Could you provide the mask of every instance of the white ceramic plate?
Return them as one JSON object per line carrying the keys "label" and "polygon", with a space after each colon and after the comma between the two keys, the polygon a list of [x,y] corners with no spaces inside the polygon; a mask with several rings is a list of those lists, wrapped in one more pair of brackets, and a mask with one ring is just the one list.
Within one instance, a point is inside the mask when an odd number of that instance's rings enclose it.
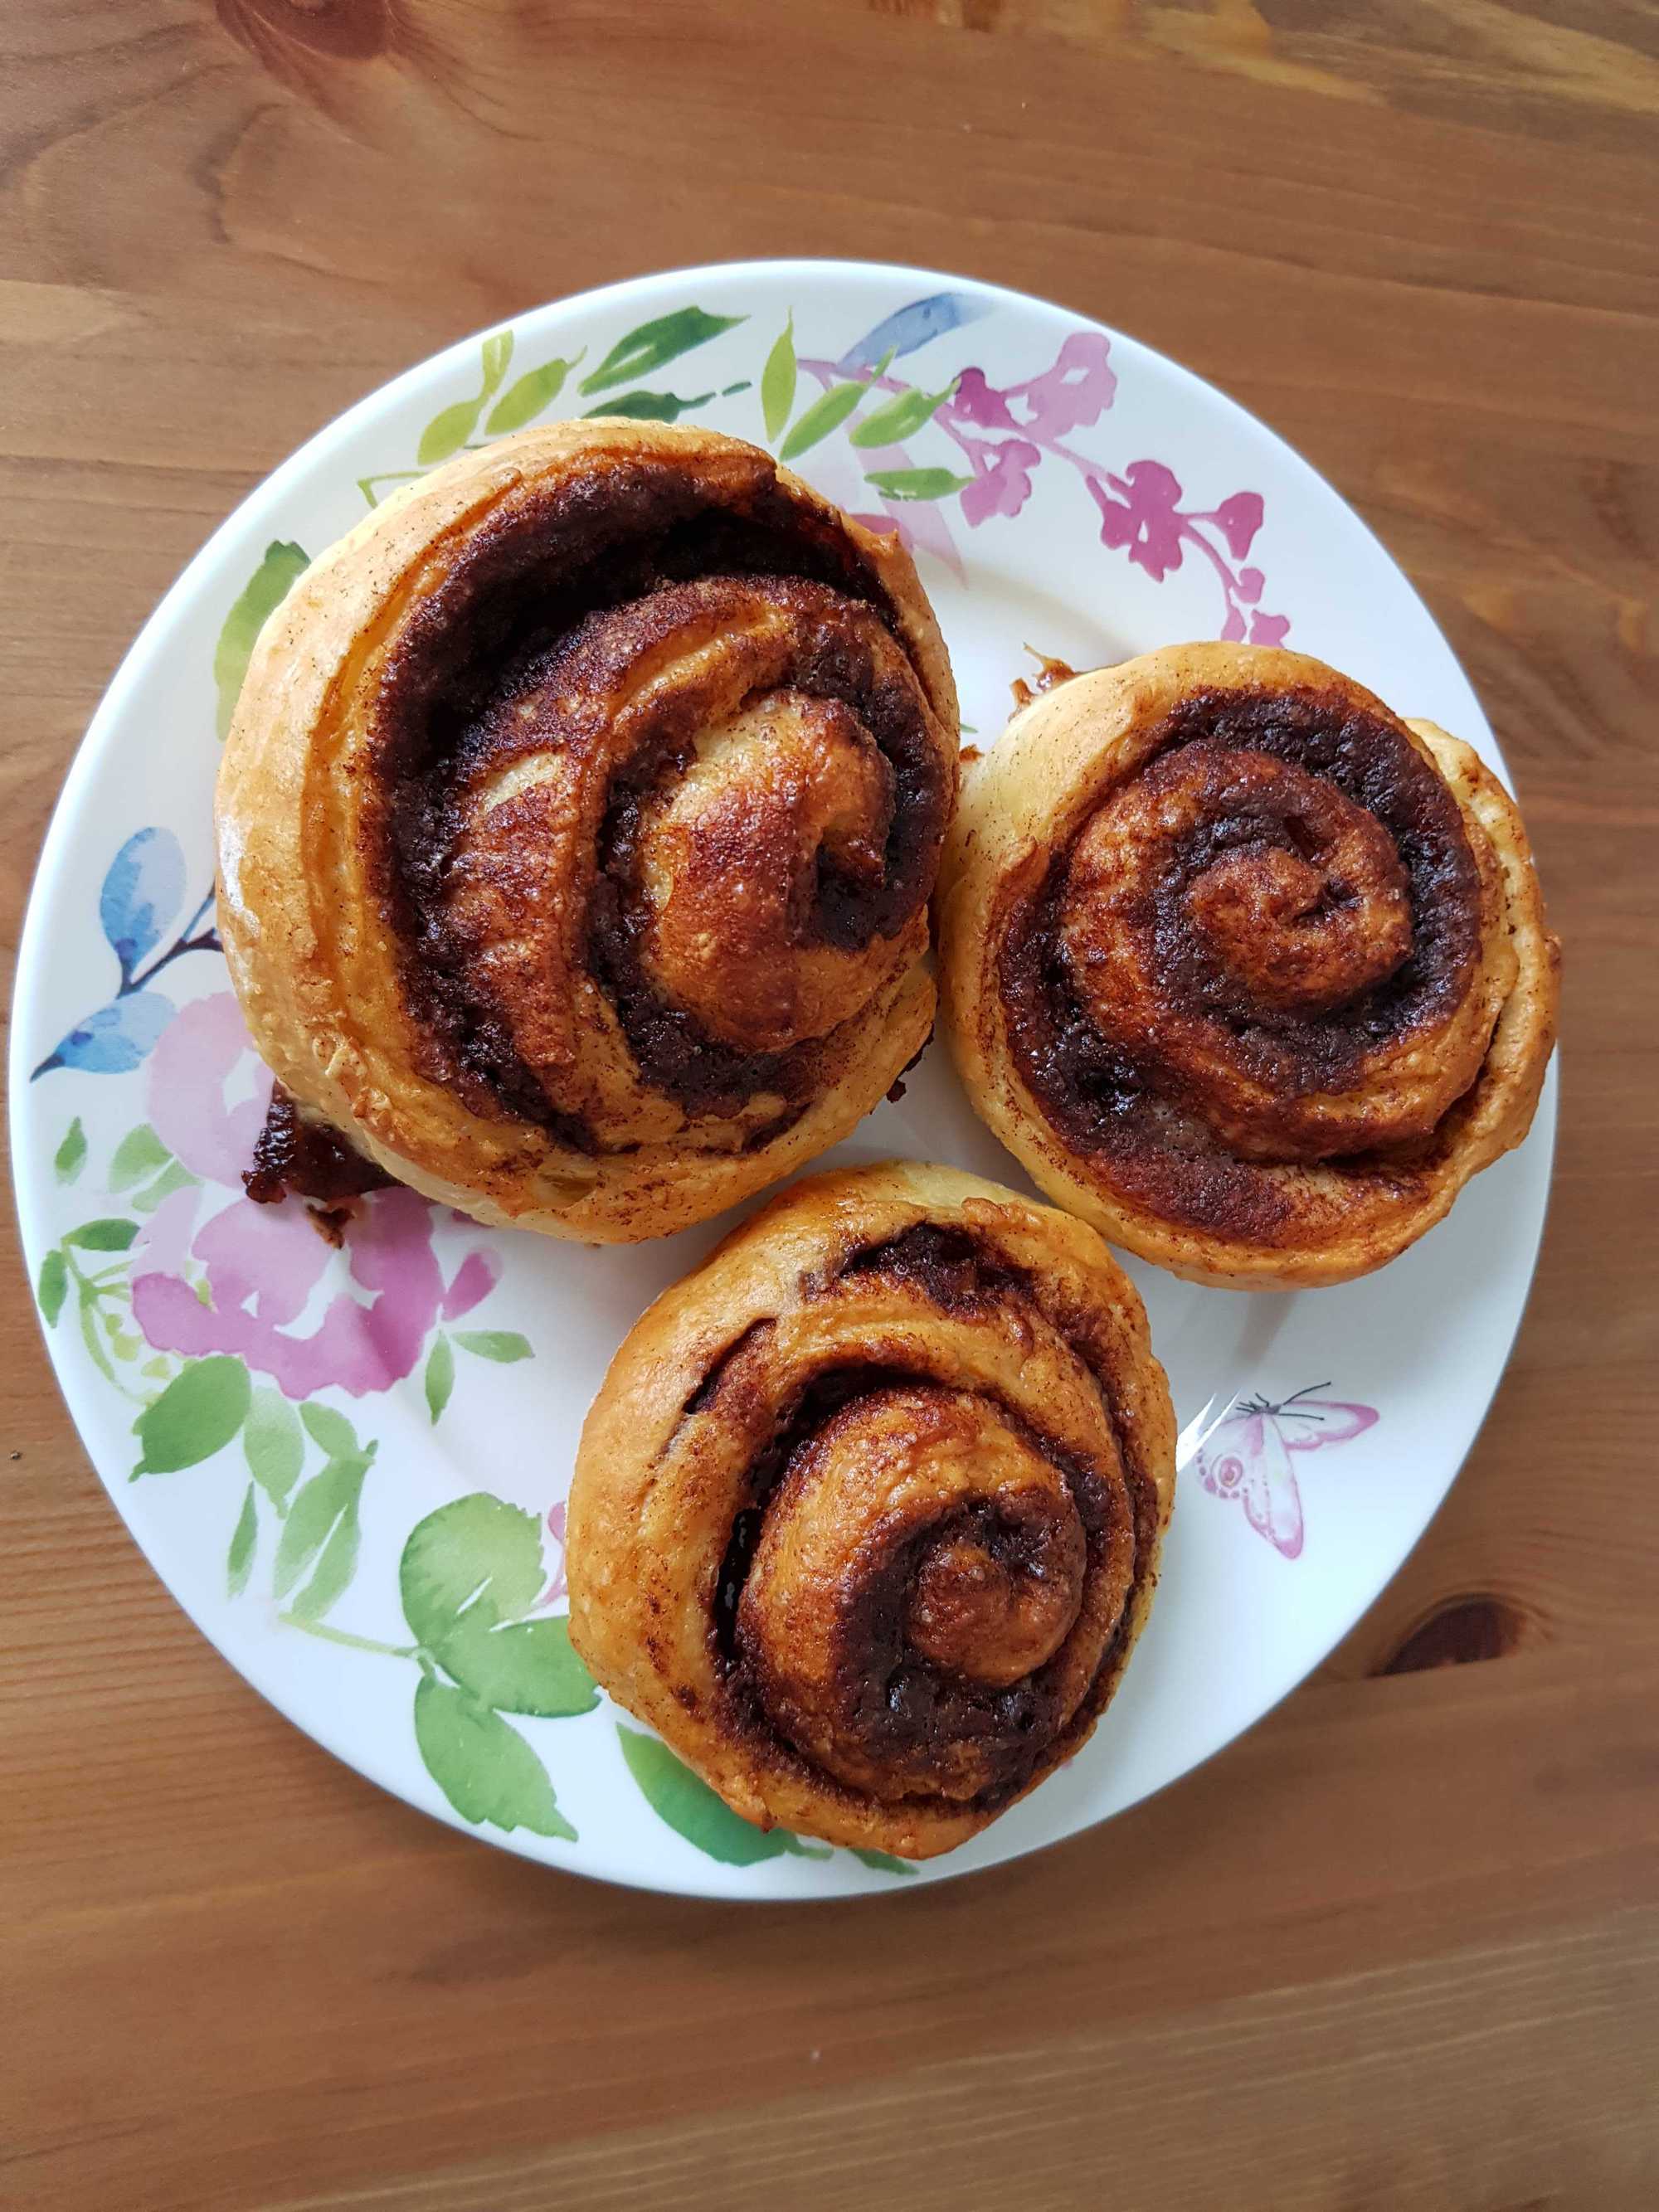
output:
{"label": "white ceramic plate", "polygon": [[[94,720],[49,832],[22,943],[12,1058],[16,1182],[27,1253],[59,1380],[88,1450],[137,1541],[181,1605],[248,1680],[331,1752],[425,1810],[554,1866],[665,1889],[745,1897],[829,1896],[947,1878],[1066,1837],[1176,1778],[1249,1725],[1315,1665],[1383,1588],[1447,1491],[1498,1382],[1527,1291],[1547,1200],[1554,1084],[1528,1143],[1468,1190],[1448,1222],[1382,1274],[1337,1291],[1258,1298],[1191,1288],[1135,1266],[1183,1427],[1183,1463],[1158,1603],[1120,1694],[1084,1753],[972,1844],[916,1872],[746,1828],[592,1692],[571,1662],[547,1717],[466,1709],[444,1676],[442,1603],[403,1599],[399,1567],[413,1531],[463,1594],[480,1547],[507,1547],[526,1609],[562,1613],[562,1508],[580,1419],[616,1345],[648,1299],[699,1259],[726,1223],[633,1250],[592,1250],[479,1228],[398,1191],[377,1194],[339,1255],[296,1212],[249,1207],[237,1182],[265,1095],[211,935],[210,798],[222,720],[259,622],[302,564],[362,517],[367,501],[462,444],[563,411],[672,411],[781,449],[832,499],[906,533],[943,624],[976,742],[994,738],[1030,647],[1084,667],[1193,636],[1285,637],[1499,758],[1468,683],[1410,586],[1342,501],[1273,434],[1206,385],[1140,345],[1054,306],[960,279],[883,265],[805,262],[716,267],[645,278],[540,309],[416,368],[352,410],[277,471],[213,537],[149,621]],[[1018,1170],[972,1118],[939,1048],[832,1159],[918,1155],[1018,1182]],[[953,393],[901,450],[855,446],[856,414],[809,444],[808,406],[885,362],[881,387]]]}

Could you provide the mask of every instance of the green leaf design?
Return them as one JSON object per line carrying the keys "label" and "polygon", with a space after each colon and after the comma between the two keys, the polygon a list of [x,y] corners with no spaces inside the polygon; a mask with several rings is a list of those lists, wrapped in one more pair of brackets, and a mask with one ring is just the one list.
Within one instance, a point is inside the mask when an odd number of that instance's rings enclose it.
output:
{"label": "green leaf design", "polygon": [[[276,1597],[285,1598],[313,1568],[323,1575],[323,1559],[333,1548],[325,1601],[307,1607],[303,1598],[291,1608],[305,1618],[315,1618],[344,1588],[356,1561],[357,1502],[369,1462],[367,1454],[331,1461],[298,1491],[284,1520],[276,1557],[273,1588]],[[349,1532],[337,1547],[336,1540],[343,1525]],[[339,1578],[343,1558],[349,1558],[343,1578]]]}
{"label": "green leaf design", "polygon": [[257,1547],[258,1525],[254,1488],[251,1484],[246,1492],[241,1510],[231,1541],[227,1559],[228,1593],[232,1599],[241,1595],[248,1582]]}
{"label": "green leaf design", "polygon": [[705,404],[716,395],[712,390],[699,395],[686,397],[641,390],[625,393],[587,411],[586,420],[597,416],[675,422],[681,414]]}
{"label": "green leaf design", "polygon": [[870,372],[867,379],[830,386],[799,419],[780,450],[780,459],[787,461],[797,457],[839,427],[878,384],[890,364],[894,354],[890,348]]}
{"label": "green leaf design", "polygon": [[288,1401],[275,1389],[261,1385],[252,1389],[242,1433],[243,1449],[252,1479],[280,1511],[299,1476],[304,1459],[304,1443],[298,1419]]}
{"label": "green leaf design", "polygon": [[832,386],[800,416],[780,449],[780,459],[787,462],[799,457],[835,430],[854,411],[868,388],[862,381]]}
{"label": "green leaf design", "polygon": [[[83,1342],[94,1362],[110,1382],[118,1382],[114,1369],[100,1336],[98,1328],[99,1309],[95,1287],[82,1284],[79,1288],[77,1300],[79,1322]],[[132,1480],[144,1469],[134,1468]]]}
{"label": "green leaf design", "polygon": [[129,1249],[138,1232],[138,1224],[130,1220],[116,1218],[100,1218],[84,1224],[67,1233],[64,1243],[83,1249],[103,1252],[122,1252]]}
{"label": "green leaf design", "polygon": [[544,1717],[566,1717],[590,1711],[598,1702],[598,1688],[570,1645],[568,1622],[562,1617],[522,1618],[537,1601],[546,1579],[536,1517],[486,1493],[475,1493],[437,1510],[412,1531],[400,1562],[400,1588],[405,1618],[419,1643],[457,1682],[483,1703],[500,1710]]}
{"label": "green leaf design", "polygon": [[551,1784],[536,1753],[514,1729],[465,1692],[424,1675],[414,1695],[414,1723],[416,1742],[426,1767],[453,1809],[474,1825],[488,1822],[509,1832],[519,1827],[548,1837],[575,1841],[576,1832],[559,1813]]}
{"label": "green leaf design", "polygon": [[435,1425],[447,1405],[453,1392],[455,1376],[454,1352],[447,1336],[440,1333],[433,1345],[423,1372],[423,1389],[431,1421]]}
{"label": "green leaf design", "polygon": [[557,398],[579,355],[571,360],[556,359],[530,370],[518,379],[496,404],[484,424],[488,435],[505,434],[526,426]]}
{"label": "green leaf design", "polygon": [[216,732],[222,740],[228,731],[251,655],[264,624],[310,563],[303,548],[292,541],[271,541],[251,579],[228,613],[216,647],[213,672],[217,691]]}
{"label": "green leaf design", "polygon": [[521,1619],[537,1601],[545,1581],[538,1521],[532,1515],[487,1493],[477,1492],[441,1506],[416,1525],[405,1543],[398,1570],[403,1612],[417,1641],[441,1656],[442,1647],[464,1614],[476,1614],[488,1629]]}
{"label": "green leaf design", "polygon": [[192,1185],[198,1180],[176,1160],[173,1160],[155,1180],[134,1194],[130,1201],[137,1212],[145,1214],[154,1212],[166,1199],[178,1190]]}
{"label": "green leaf design", "polygon": [[483,342],[482,355],[483,382],[481,400],[488,400],[499,389],[513,356],[515,341],[513,331],[509,328],[492,334]]}
{"label": "green leaf design", "polygon": [[120,1141],[112,1158],[107,1184],[111,1193],[124,1192],[154,1176],[172,1163],[172,1155],[148,1124],[140,1123]]}
{"label": "green leaf design", "polygon": [[249,1408],[251,1388],[247,1370],[240,1359],[225,1354],[190,1361],[133,1425],[143,1454],[133,1476],[173,1472],[207,1460],[229,1443],[241,1427]]}
{"label": "green leaf design", "polygon": [[[319,1555],[309,1580],[293,1599],[288,1610],[296,1619],[307,1621],[319,1620],[331,1608],[349,1585],[356,1571],[360,1552],[361,1531],[357,1496],[354,1495],[335,1523]],[[361,1492],[362,1474],[359,1470],[357,1489]]]}
{"label": "green leaf design", "polygon": [[151,1381],[164,1379],[169,1374],[170,1364],[165,1355],[157,1355],[144,1364],[140,1370],[140,1374],[144,1379]]}
{"label": "green leaf design", "polygon": [[439,463],[462,449],[478,425],[483,405],[483,398],[453,403],[439,411],[425,426],[416,448],[416,461],[424,466]]}
{"label": "green leaf design", "polygon": [[510,1364],[533,1357],[529,1340],[516,1331],[457,1331],[453,1340],[470,1353],[501,1364]]}
{"label": "green leaf design", "polygon": [[791,310],[783,330],[769,352],[763,372],[760,388],[763,417],[768,440],[776,440],[787,422],[793,405],[797,385],[798,371]]}
{"label": "green leaf design", "polygon": [[364,1451],[349,1421],[337,1411],[322,1403],[309,1401],[300,1407],[300,1418],[311,1438],[331,1457],[337,1458],[361,1455]]}
{"label": "green leaf design", "polygon": [[70,1184],[76,1179],[84,1165],[88,1152],[88,1146],[82,1120],[77,1116],[71,1122],[54,1156],[53,1166],[57,1179],[60,1184]]}
{"label": "green leaf design", "polygon": [[579,388],[585,396],[596,393],[647,375],[683,354],[705,343],[747,319],[742,316],[721,318],[692,305],[638,326],[617,343],[594,371],[583,380]]}
{"label": "green leaf design", "polygon": [[69,1286],[68,1266],[63,1251],[56,1246],[45,1255],[41,1264],[37,1285],[38,1303],[48,1328],[55,1328],[61,1313]]}
{"label": "green leaf design", "polygon": [[463,448],[477,429],[484,408],[501,385],[514,352],[514,340],[511,329],[492,334],[482,345],[483,387],[476,398],[454,402],[442,409],[428,422],[416,446],[416,461],[423,467],[444,461]]}
{"label": "green leaf design", "polygon": [[799,1855],[799,1840],[787,1830],[763,1831],[744,1820],[659,1740],[618,1723],[618,1735],[625,1762],[643,1795],[660,1817],[688,1842],[720,1863],[742,1866],[790,1853]]}
{"label": "green leaf design", "polygon": [[918,467],[870,471],[865,479],[886,496],[903,500],[935,500],[951,495],[974,481],[970,475],[959,475],[944,467]]}
{"label": "green leaf design", "polygon": [[568,1620],[562,1616],[548,1616],[493,1628],[470,1613],[462,1617],[435,1651],[445,1670],[483,1702],[502,1711],[547,1718],[574,1717],[594,1709],[599,1692],[590,1674],[570,1644]]}
{"label": "green leaf design", "polygon": [[915,1864],[872,1849],[853,1847],[853,1856],[867,1867],[874,1870],[904,1876],[913,1876],[917,1871]]}
{"label": "green leaf design", "polygon": [[924,426],[955,389],[955,382],[937,392],[913,391],[894,396],[860,422],[850,434],[850,442],[857,447],[873,447],[898,443]]}

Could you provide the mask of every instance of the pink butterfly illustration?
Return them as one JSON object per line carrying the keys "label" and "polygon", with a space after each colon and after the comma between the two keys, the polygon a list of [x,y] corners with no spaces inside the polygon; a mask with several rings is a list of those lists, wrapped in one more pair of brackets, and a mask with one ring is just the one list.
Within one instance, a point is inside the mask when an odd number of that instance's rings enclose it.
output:
{"label": "pink butterfly illustration", "polygon": [[1330,1385],[1310,1385],[1276,1404],[1261,1396],[1242,1399],[1203,1440],[1194,1461],[1205,1488],[1214,1495],[1242,1501],[1248,1522],[1288,1559],[1297,1559],[1304,1547],[1304,1524],[1301,1496],[1291,1455],[1342,1443],[1364,1432],[1379,1419],[1377,1410],[1367,1406],[1315,1396]]}

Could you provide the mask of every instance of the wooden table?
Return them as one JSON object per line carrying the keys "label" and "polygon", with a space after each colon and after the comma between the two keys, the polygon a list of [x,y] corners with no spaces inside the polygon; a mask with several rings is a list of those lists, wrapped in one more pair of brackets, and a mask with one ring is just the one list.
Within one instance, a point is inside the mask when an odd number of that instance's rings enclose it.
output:
{"label": "wooden table", "polygon": [[245,1688],[185,1621],[118,1528],[60,1407],[15,1268],[3,1314],[7,1480],[0,1528],[0,2084],[5,2203],[104,2208],[375,2207],[1095,2207],[1121,2212],[1498,2212],[1659,2203],[1655,1168],[1653,836],[1659,823],[1649,606],[1656,553],[1659,35],[1637,0],[1320,7],[1304,0],[842,0],[813,8],[347,0],[15,0],[0,20],[0,310],[5,722],[0,833],[8,942],[58,780],[106,680],[164,586],[211,527],[275,462],[354,398],[456,335],[545,299],[657,265],[777,252],[895,257],[1012,283],[1114,321],[1217,379],[1293,440],[1380,530],[1463,655],[1514,764],[1568,959],[1564,1127],[1543,1265],[1507,1382],[1456,1491],[1405,1572],[1320,1674],[1211,1767],[1108,1828],[972,1881],[846,1908],[736,1910],[562,1881],[428,1822],[332,1762]]}

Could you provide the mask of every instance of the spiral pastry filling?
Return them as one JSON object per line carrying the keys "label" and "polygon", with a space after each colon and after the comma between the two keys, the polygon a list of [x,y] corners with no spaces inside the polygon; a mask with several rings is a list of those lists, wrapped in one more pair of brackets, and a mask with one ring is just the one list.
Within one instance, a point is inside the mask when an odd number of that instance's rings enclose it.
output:
{"label": "spiral pastry filling", "polygon": [[942,641],[906,555],[863,532],[757,449],[710,433],[599,422],[550,426],[458,460],[393,500],[308,571],[263,636],[227,752],[219,801],[227,951],[260,1048],[301,1108],[436,1197],[476,1196],[480,1212],[566,1233],[627,1240],[703,1218],[832,1141],[877,1102],[927,1035],[928,907],[957,783],[954,695]]}
{"label": "spiral pastry filling", "polygon": [[991,1805],[1018,1789],[1079,1705],[1105,1658],[1121,1611],[1122,1575],[1110,1572],[1110,1508],[1102,1480],[1000,1408],[971,1394],[891,1377],[876,1382],[804,1437],[764,1505],[748,1573],[725,1584],[737,1592],[732,1634],[734,1686],[747,1690],[770,1725],[817,1766],[853,1788],[890,1796],[922,1793]]}
{"label": "spiral pastry filling", "polygon": [[[701,1133],[717,1146],[765,1140],[814,1092],[824,1043],[915,957],[951,793],[932,710],[903,648],[862,596],[787,574],[701,577],[591,612],[555,643],[505,647],[520,672],[482,704],[470,700],[465,671],[449,672],[439,706],[432,671],[394,661],[380,704],[380,752],[391,791],[382,875],[387,919],[403,948],[403,983],[431,1039],[431,1071],[477,1104],[544,1124],[578,1151],[623,1150],[677,1133],[689,1117],[720,1124]],[[441,747],[418,742],[420,727],[447,732]]]}
{"label": "spiral pastry filling", "polygon": [[1107,1159],[1124,1188],[1176,1220],[1265,1234],[1283,1217],[1284,1196],[1255,1164],[1411,1162],[1477,1079],[1516,965],[1501,932],[1498,872],[1473,848],[1456,799],[1401,723],[1346,691],[1206,692],[1186,697],[1141,740],[1136,769],[1107,791],[1012,915],[1000,959],[1011,1045],[1023,1079],[1072,1146]]}
{"label": "spiral pastry filling", "polygon": [[[1016,1214],[969,1199],[968,1220],[922,1221],[850,1249],[754,1315],[690,1390],[651,1462],[641,1522],[644,1541],[623,1573],[642,1577],[644,1643],[653,1676],[642,1702],[611,1685],[727,1787],[735,1770],[772,1815],[823,1833],[865,1833],[872,1820],[937,1849],[986,1822],[1077,1747],[1106,1704],[1150,1592],[1167,1496],[1158,1413],[1168,1397],[1130,1354],[1133,1327],[1090,1297],[1086,1267],[1054,1264]],[[584,1485],[580,1462],[571,1521],[578,1641],[586,1647]],[[1066,1234],[1088,1243],[1127,1292],[1090,1232],[1066,1223]]]}
{"label": "spiral pastry filling", "polygon": [[[886,1800],[940,1798],[990,1813],[1021,1792],[1107,1679],[1139,1556],[1149,1556],[1158,1522],[1155,1486],[1127,1468],[1085,1335],[1075,1343],[1044,1312],[1031,1283],[963,1231],[927,1224],[853,1255],[835,1283],[812,1291],[786,1343],[775,1325],[755,1332],[730,1360],[698,1409],[705,1420],[771,1431],[740,1474],[740,1504],[720,1566],[710,1632],[729,1713],[763,1743],[781,1745],[850,1790]],[[1042,1388],[1004,1393],[1025,1343],[1057,1419],[1041,1427]],[[890,1364],[867,1355],[862,1318],[878,1301],[886,1319]],[[929,1345],[933,1326],[950,1316],[947,1345]]]}

